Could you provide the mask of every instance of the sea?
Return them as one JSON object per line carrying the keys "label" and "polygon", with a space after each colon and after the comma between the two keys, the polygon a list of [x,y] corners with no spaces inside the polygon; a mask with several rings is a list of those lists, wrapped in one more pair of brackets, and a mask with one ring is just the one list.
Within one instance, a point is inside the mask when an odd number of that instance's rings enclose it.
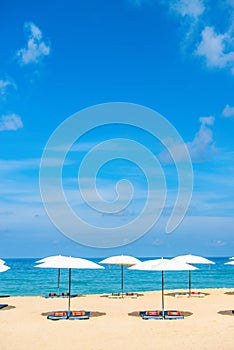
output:
{"label": "sea", "polygon": [[[0,296],[6,295],[15,296],[42,296],[57,292],[58,269],[46,269],[36,268],[35,263],[39,258],[31,259],[33,258],[15,258],[4,259],[11,269],[0,274]],[[80,295],[89,294],[95,294],[116,293],[121,292],[121,266],[111,265],[99,270],[73,269],[72,272],[71,293]],[[234,265],[224,265],[225,262],[229,261],[229,257],[207,257],[215,263],[214,265],[195,265],[199,269],[191,272],[191,278],[192,288],[196,289],[213,288],[234,288]],[[125,292],[137,292],[161,290],[161,273],[156,271],[145,271],[129,270],[126,266],[124,269],[124,288]],[[188,289],[188,271],[166,271],[164,274],[165,289]],[[68,269],[61,269],[60,288],[60,292],[68,292]],[[98,263],[101,259],[94,258],[88,259]],[[144,261],[152,258],[143,257],[138,259]]]}

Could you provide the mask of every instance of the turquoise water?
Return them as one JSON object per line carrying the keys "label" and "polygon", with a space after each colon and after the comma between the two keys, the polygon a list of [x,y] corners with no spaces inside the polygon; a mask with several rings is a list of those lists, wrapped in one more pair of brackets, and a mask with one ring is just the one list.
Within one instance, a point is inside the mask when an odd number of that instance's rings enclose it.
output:
{"label": "turquoise water", "polygon": [[[5,259],[6,264],[12,268],[4,273],[0,273],[0,295],[25,296],[45,295],[50,292],[57,292],[57,269],[43,269],[35,268],[35,261],[38,259]],[[121,268],[117,266],[106,267],[102,270],[72,270],[72,293],[79,294],[98,294],[116,292],[121,292]],[[200,269],[192,272],[192,288],[234,288],[234,266],[223,265],[229,258],[217,258],[207,257],[216,263],[215,265],[195,265]],[[161,273],[157,272],[129,270],[125,267],[124,272],[124,277],[125,291],[148,291],[161,289]],[[180,272],[165,272],[165,289],[186,289],[188,285],[188,272],[184,271]],[[68,290],[68,270],[61,270],[61,292]],[[101,259],[89,259],[98,263]],[[139,258],[143,261],[150,258]]]}

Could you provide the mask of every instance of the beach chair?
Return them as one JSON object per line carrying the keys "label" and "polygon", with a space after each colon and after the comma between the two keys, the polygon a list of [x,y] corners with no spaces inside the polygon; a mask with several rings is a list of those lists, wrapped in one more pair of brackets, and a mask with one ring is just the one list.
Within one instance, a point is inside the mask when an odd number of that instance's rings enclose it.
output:
{"label": "beach chair", "polygon": [[123,296],[122,293],[113,293],[109,295],[108,294],[108,298],[115,299],[123,298],[124,294]]}
{"label": "beach chair", "polygon": [[176,297],[186,297],[184,296],[189,297],[189,292],[175,292],[174,295]]}
{"label": "beach chair", "polygon": [[8,304],[0,304],[0,309],[2,309],[8,306]]}
{"label": "beach chair", "polygon": [[69,320],[82,320],[89,319],[90,316],[90,312],[84,311],[71,311],[69,315]]}
{"label": "beach chair", "polygon": [[[69,292],[63,292],[61,295],[62,298],[66,298],[69,297]],[[70,297],[72,298],[77,296],[77,294],[71,294]]]}
{"label": "beach chair", "polygon": [[138,294],[133,292],[126,292],[126,294],[125,294],[127,297],[136,298],[138,297]]}
{"label": "beach chair", "polygon": [[171,311],[165,311],[164,314],[164,318],[167,319],[184,319],[184,315],[182,315],[180,311],[173,310]]}
{"label": "beach chair", "polygon": [[53,313],[48,315],[47,318],[47,319],[54,320],[61,320],[68,319],[68,312],[64,311],[56,311],[58,312],[53,312]]}
{"label": "beach chair", "polygon": [[205,295],[205,294],[200,292],[200,291],[195,292],[194,290],[192,293],[191,291],[191,296],[196,297],[204,297]]}
{"label": "beach chair", "polygon": [[55,298],[59,297],[59,295],[55,293],[49,293],[49,294],[44,297],[47,298]]}
{"label": "beach chair", "polygon": [[140,315],[144,320],[153,319],[157,319],[155,320],[162,319],[163,319],[162,314],[162,312],[160,311],[142,311],[141,310]]}

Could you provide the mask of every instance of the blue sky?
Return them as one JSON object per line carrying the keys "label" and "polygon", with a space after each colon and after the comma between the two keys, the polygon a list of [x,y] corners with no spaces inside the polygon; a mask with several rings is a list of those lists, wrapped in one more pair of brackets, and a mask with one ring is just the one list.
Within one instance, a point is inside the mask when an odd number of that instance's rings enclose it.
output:
{"label": "blue sky", "polygon": [[[0,140],[1,144],[0,163],[1,176],[0,189],[0,257],[39,257],[57,253],[87,257],[124,253],[139,256],[169,256],[190,253],[212,256],[233,256],[234,244],[234,187],[233,183],[234,165],[233,133],[234,129],[234,0],[183,0],[173,1],[167,0],[71,1],[22,1],[10,0],[0,7]],[[131,182],[134,189],[133,199],[127,208],[115,215],[94,213],[82,200],[77,184],[77,173],[81,161],[89,150],[100,142],[116,138],[128,138],[142,144],[153,153],[160,162],[166,179],[167,197],[159,220],[150,231],[137,240],[124,246],[111,249],[88,247],[72,241],[61,233],[51,222],[44,208],[40,194],[39,181],[40,160],[47,141],[55,129],[71,115],[91,106],[111,102],[127,102],[141,105],[157,111],[171,123],[182,137],[189,151],[192,161],[194,176],[194,189],[189,209],[183,221],[172,234],[165,234],[165,228],[176,198],[178,183],[175,165],[170,162],[163,146],[144,131],[122,125],[114,126],[108,125],[92,130],[81,137],[67,156],[63,171],[64,190],[68,201],[84,220],[105,227],[122,224],[132,220],[143,207],[146,196],[147,182],[140,168],[121,158],[107,163],[99,172],[97,178],[97,189],[107,202],[116,198],[115,186],[118,181],[124,178]],[[84,192],[93,200],[93,189],[87,181]],[[161,205],[155,194],[155,205],[158,209]],[[53,200],[56,205],[56,194]]]}

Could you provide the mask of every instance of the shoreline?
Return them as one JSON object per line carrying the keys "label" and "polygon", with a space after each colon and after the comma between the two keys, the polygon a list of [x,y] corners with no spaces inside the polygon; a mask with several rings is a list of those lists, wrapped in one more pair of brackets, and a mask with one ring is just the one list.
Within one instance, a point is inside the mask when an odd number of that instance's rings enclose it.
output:
{"label": "shoreline", "polygon": [[[213,291],[218,290],[216,291],[223,290],[229,291],[233,289],[234,292],[234,284],[233,287],[224,287],[204,288],[192,288],[192,291],[197,291],[206,292]],[[19,297],[25,298],[30,297],[45,297],[45,295],[12,295],[8,294],[2,295],[0,293],[0,298],[2,298],[7,297],[5,298],[14,297],[12,298]],[[135,290],[133,291],[135,292],[129,291],[127,292],[130,293],[137,293],[141,294],[154,293],[161,293],[161,290],[159,289],[155,290],[150,290],[145,291],[139,290],[141,291]],[[180,292],[184,292],[184,293],[188,292],[188,289],[182,288],[184,289],[180,288],[173,289],[169,288],[170,289],[164,289],[164,292],[167,293]],[[87,293],[85,294],[77,295],[77,297],[88,296],[98,296],[107,295],[107,294],[111,295],[113,293]],[[120,294],[122,293],[120,292],[112,292],[115,294],[119,293]]]}

